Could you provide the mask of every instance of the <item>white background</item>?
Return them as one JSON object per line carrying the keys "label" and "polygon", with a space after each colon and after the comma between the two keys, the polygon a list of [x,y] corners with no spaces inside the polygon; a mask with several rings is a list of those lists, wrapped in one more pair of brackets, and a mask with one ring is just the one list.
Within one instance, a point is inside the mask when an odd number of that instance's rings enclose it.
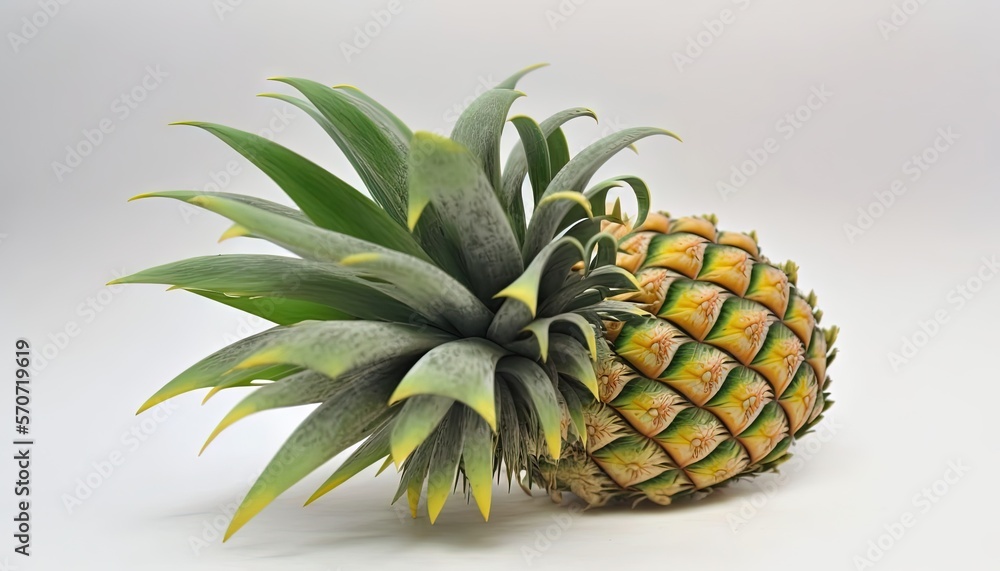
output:
{"label": "white background", "polygon": [[[13,461],[0,459],[1,569],[232,569],[501,568],[746,569],[986,569],[995,565],[997,375],[995,365],[1000,283],[982,261],[1000,255],[997,227],[1000,59],[996,30],[1000,5],[988,1],[780,0],[681,2],[596,1],[406,2],[382,26],[372,14],[387,10],[387,2],[242,2],[137,2],[67,2],[53,17],[40,16],[44,2],[7,0],[0,8],[3,201],[0,205],[3,351],[23,336],[51,356],[33,379],[32,557],[12,554]],[[264,79],[277,74],[356,85],[388,105],[416,129],[448,130],[464,100],[522,66],[542,61],[554,64],[525,78],[515,110],[539,117],[578,104],[596,109],[601,124],[578,121],[567,129],[574,150],[622,126],[655,125],[679,132],[685,143],[653,138],[611,162],[601,174],[640,174],[653,188],[656,206],[678,214],[716,212],[723,228],[758,231],[767,256],[800,263],[800,286],[817,289],[826,324],[841,325],[840,355],[831,370],[834,405],[822,430],[800,443],[784,472],[737,484],[702,501],[668,508],[607,509],[578,514],[538,497],[498,492],[489,524],[456,496],[435,526],[388,506],[396,479],[366,472],[307,509],[299,507],[337,461],[289,491],[224,545],[215,532],[227,523],[225,515],[307,409],[257,414],[225,432],[200,459],[196,450],[244,389],[226,391],[201,408],[199,393],[178,398],[158,417],[132,414],[145,398],[196,359],[265,325],[191,295],[150,286],[104,289],[117,270],[128,272],[194,255],[262,250],[249,240],[215,243],[227,222],[207,213],[188,212],[169,201],[124,202],[132,194],[159,189],[203,188],[230,165],[236,172],[225,190],[281,199],[273,184],[211,136],[167,122],[192,119],[216,121],[255,132],[267,127],[283,104],[252,95],[280,88]],[[359,185],[339,151],[310,119],[297,112],[273,137]],[[735,193],[723,196],[717,186],[770,137],[779,147]],[[56,174],[53,165],[103,120],[113,129],[71,172]],[[959,135],[916,181],[905,163],[934,145],[939,129]],[[0,392],[0,433],[12,435],[12,378]],[[899,178],[907,187],[888,207],[871,206]],[[921,345],[904,364],[892,360],[907,338]],[[875,215],[852,235],[844,224],[859,224],[859,208]],[[790,132],[782,118],[795,112],[808,119]],[[119,98],[135,89],[144,99],[128,109]],[[167,75],[141,88],[148,67]],[[959,307],[956,286],[976,288]],[[813,88],[830,93],[807,110]],[[104,477],[111,455],[124,461]],[[34,33],[22,18],[45,22]],[[346,58],[344,44],[362,46]]]}

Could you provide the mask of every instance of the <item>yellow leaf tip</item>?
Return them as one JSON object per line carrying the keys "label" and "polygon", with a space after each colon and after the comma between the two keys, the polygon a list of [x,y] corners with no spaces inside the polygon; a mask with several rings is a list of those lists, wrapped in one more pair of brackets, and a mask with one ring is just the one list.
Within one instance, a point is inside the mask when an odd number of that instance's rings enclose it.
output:
{"label": "yellow leaf tip", "polygon": [[317,490],[304,502],[303,507],[308,506],[316,501],[336,486],[327,485],[323,485]]}
{"label": "yellow leaf tip", "polygon": [[156,394],[145,401],[134,414],[138,415],[142,413],[156,405],[161,403],[164,399],[159,398]]}
{"label": "yellow leaf tip", "polygon": [[242,237],[248,236],[250,232],[244,227],[237,224],[235,224],[229,228],[219,237],[218,242],[220,243],[233,238]]}

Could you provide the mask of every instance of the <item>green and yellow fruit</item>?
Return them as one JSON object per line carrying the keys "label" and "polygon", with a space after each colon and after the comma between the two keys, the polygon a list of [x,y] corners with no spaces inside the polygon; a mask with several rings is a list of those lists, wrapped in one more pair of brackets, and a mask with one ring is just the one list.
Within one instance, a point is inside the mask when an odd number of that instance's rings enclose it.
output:
{"label": "green and yellow fruit", "polygon": [[809,430],[828,406],[826,367],[836,354],[832,349],[838,328],[820,329],[815,294],[803,295],[795,285],[797,269],[792,262],[778,268],[760,254],[755,235],[717,231],[714,216],[671,219],[665,214],[651,214],[635,231],[627,224],[606,223],[604,230],[619,239],[618,265],[635,274],[641,290],[618,297],[637,304],[646,314],[607,322],[599,346],[597,367],[599,398],[583,406],[587,440],[570,436],[562,458],[555,460],[540,456],[538,477],[554,496],[567,489],[596,506],[614,499],[646,499],[667,505],[672,499],[773,468],[788,458],[789,443]]}
{"label": "green and yellow fruit", "polygon": [[[488,518],[494,479],[575,493],[594,506],[618,499],[649,499],[658,502],[771,468],[787,456],[788,443],[816,422],[825,406],[826,365],[835,332],[818,329],[813,296],[803,297],[794,286],[794,266],[774,267],[759,255],[753,236],[716,232],[714,220],[649,214],[649,190],[639,178],[624,175],[591,185],[590,179],[609,158],[643,138],[672,133],[656,128],[625,128],[570,156],[562,128],[567,121],[594,114],[583,107],[564,110],[540,122],[507,113],[521,93],[513,89],[528,67],[482,95],[461,115],[449,138],[411,130],[383,106],[353,87],[329,87],[302,79],[278,78],[305,96],[267,95],[294,105],[316,120],[349,160],[366,186],[366,194],[309,160],[263,137],[215,124],[190,122],[223,140],[263,171],[288,195],[295,207],[235,194],[164,190],[141,195],[176,199],[218,213],[234,222],[223,236],[267,240],[292,254],[204,256],[157,267],[115,281],[166,284],[272,321],[274,327],[225,347],[180,373],[142,406],[140,412],[190,390],[255,387],[220,423],[208,440],[249,414],[284,407],[316,405],[270,462],[235,514],[227,538],[284,491],[340,453],[360,443],[306,502],[310,503],[373,464],[395,465],[402,475],[395,500],[405,495],[415,517],[423,491],[432,522],[459,483]],[[634,228],[609,193],[622,187],[638,204]],[[505,164],[500,159],[501,132],[509,120],[520,138]]]}

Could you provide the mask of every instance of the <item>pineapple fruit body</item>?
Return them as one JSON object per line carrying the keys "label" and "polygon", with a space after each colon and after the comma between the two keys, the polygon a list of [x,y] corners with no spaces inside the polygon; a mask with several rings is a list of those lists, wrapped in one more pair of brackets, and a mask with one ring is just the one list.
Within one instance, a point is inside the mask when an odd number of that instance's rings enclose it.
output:
{"label": "pineapple fruit body", "polygon": [[652,214],[634,232],[625,224],[606,223],[605,230],[619,238],[618,266],[634,273],[642,289],[619,297],[636,304],[646,313],[618,321],[606,321],[597,364],[599,398],[584,406],[586,434],[574,435],[567,429],[567,451],[558,462],[539,456],[538,477],[555,496],[567,489],[595,507],[616,499],[649,500],[660,504],[777,466],[788,457],[789,445],[818,422],[829,401],[827,371],[837,330],[820,328],[815,294],[804,295],[796,286],[795,264],[776,267],[760,254],[754,235],[717,231],[713,217],[670,218],[663,214]]}

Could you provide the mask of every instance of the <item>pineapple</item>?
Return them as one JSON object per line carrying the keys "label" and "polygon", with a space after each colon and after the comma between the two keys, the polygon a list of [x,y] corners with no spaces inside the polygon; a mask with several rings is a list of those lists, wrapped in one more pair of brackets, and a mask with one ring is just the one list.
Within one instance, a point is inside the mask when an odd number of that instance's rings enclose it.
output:
{"label": "pineapple", "polygon": [[791,262],[776,267],[760,254],[755,235],[718,231],[714,215],[671,219],[667,213],[653,213],[634,229],[629,223],[603,222],[603,230],[619,240],[617,264],[635,275],[641,289],[615,297],[635,303],[644,313],[606,322],[598,348],[598,399],[587,402],[581,407],[588,438],[570,438],[559,460],[541,454],[535,464],[535,476],[557,501],[563,491],[570,491],[596,507],[613,500],[650,501],[667,505],[676,497],[707,492],[719,485],[775,468],[789,457],[788,446],[817,423],[830,404],[826,369],[837,352],[832,348],[839,329],[818,327],[823,312],[817,310],[815,293],[804,294],[796,287],[797,267]]}
{"label": "pineapple", "polygon": [[[519,80],[537,65],[516,73],[476,99],[462,114],[449,137],[411,130],[387,109],[353,86],[330,87],[303,79],[277,78],[303,95],[264,94],[298,107],[318,122],[349,160],[367,189],[366,194],[309,160],[265,138],[213,123],[183,123],[210,132],[254,163],[288,195],[295,207],[237,194],[164,190],[137,196],[177,199],[232,220],[223,236],[268,240],[292,255],[207,255],[152,268],[112,282],[165,284],[270,320],[275,326],[209,355],[171,380],[141,406],[139,412],[186,392],[208,388],[206,400],[226,388],[256,387],[223,418],[204,445],[250,414],[285,407],[317,405],[278,451],[240,505],[226,533],[225,540],[290,487],[340,453],[358,445],[305,503],[309,504],[376,462],[401,474],[395,502],[405,495],[414,518],[424,491],[429,518],[433,523],[458,483],[488,520],[494,478],[547,489],[555,497],[569,489],[594,506],[626,497],[667,503],[672,497],[776,466],[791,440],[817,421],[823,408],[826,350],[834,336],[815,327],[811,298],[803,298],[794,287],[794,266],[776,269],[759,256],[752,236],[716,232],[713,219],[673,219],[649,212],[649,189],[638,177],[622,176],[591,185],[593,175],[610,157],[648,136],[678,137],[662,129],[643,127],[619,130],[571,156],[561,127],[570,119],[595,116],[588,108],[570,108],[539,122],[521,115],[508,118]],[[608,194],[620,186],[634,194],[639,209],[632,220]],[[501,132],[509,119],[520,138],[504,165],[500,159]]]}

